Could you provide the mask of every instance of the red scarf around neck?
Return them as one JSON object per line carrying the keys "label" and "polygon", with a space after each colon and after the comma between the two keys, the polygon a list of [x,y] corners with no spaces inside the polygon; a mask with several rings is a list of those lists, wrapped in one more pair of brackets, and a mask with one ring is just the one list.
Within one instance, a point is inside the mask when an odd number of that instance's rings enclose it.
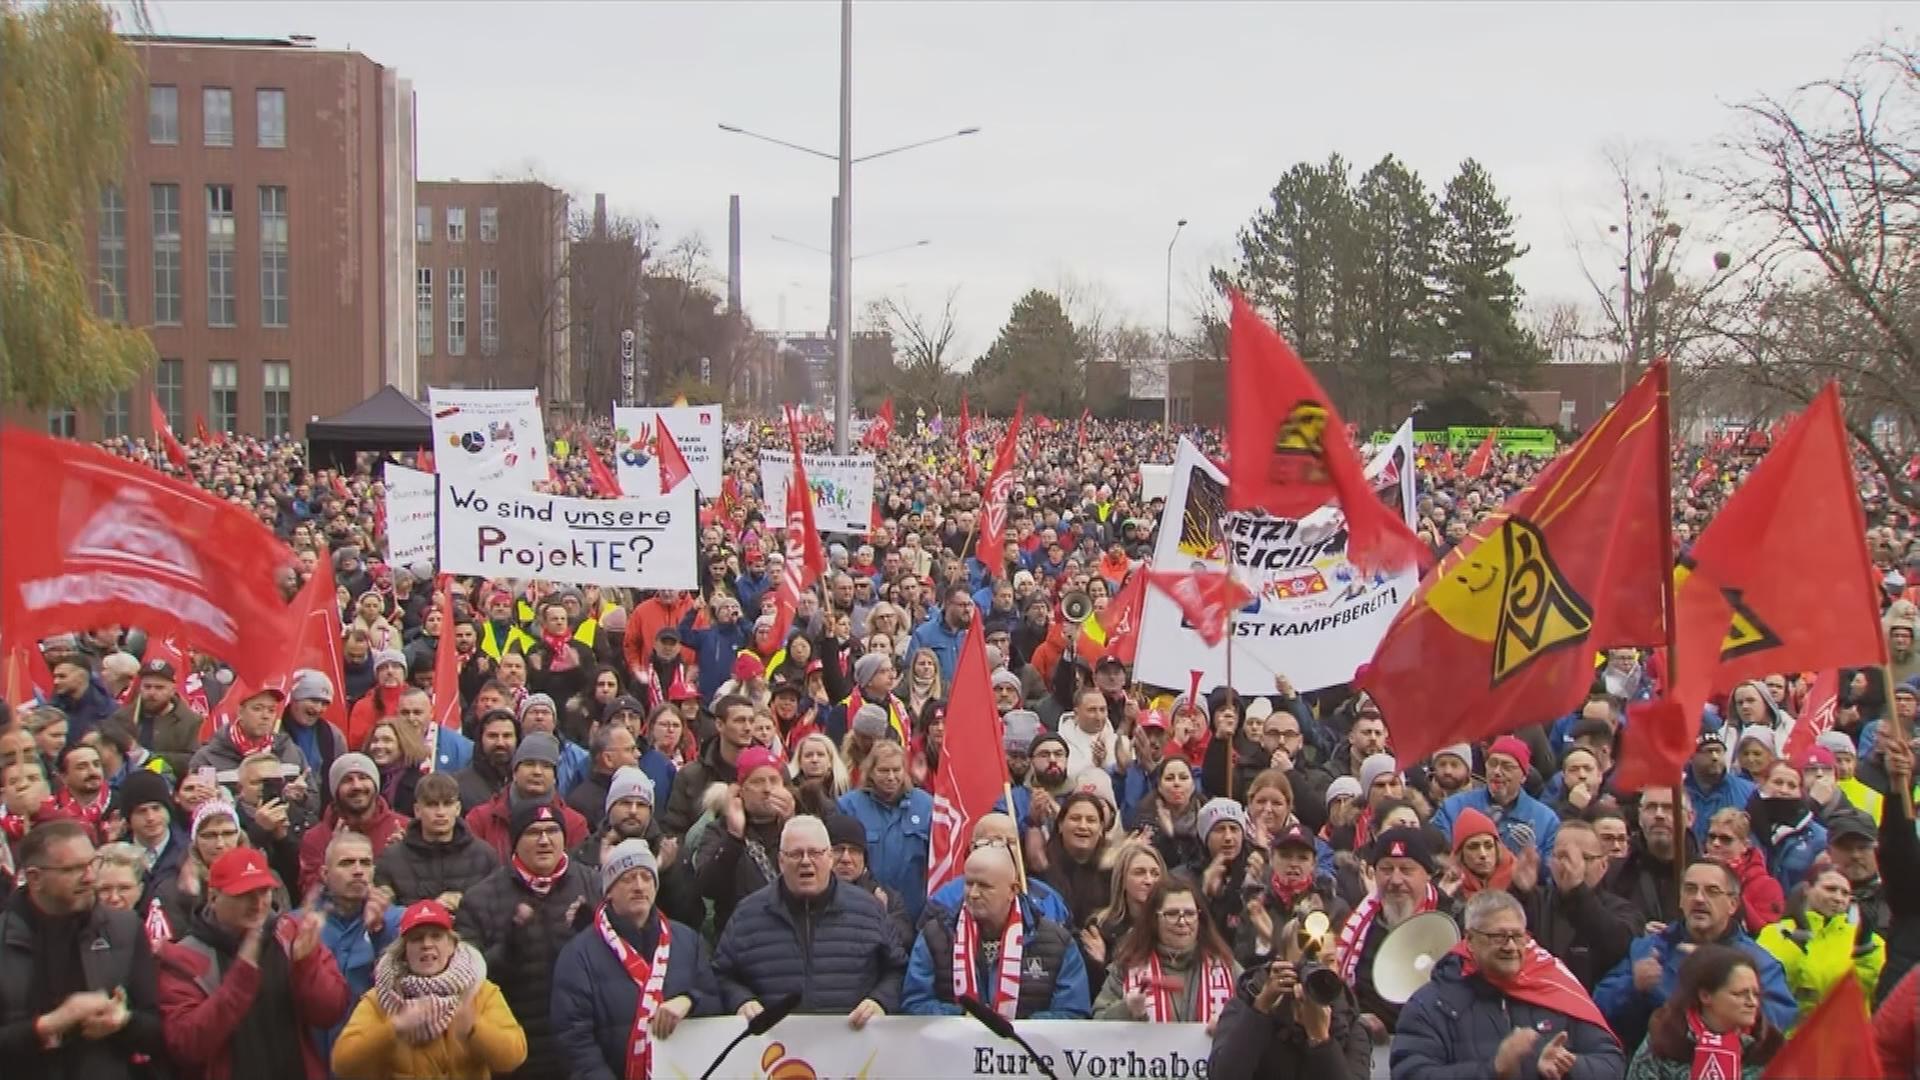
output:
{"label": "red scarf around neck", "polygon": [[[1598,1027],[1612,1035],[1612,1030],[1589,994],[1560,960],[1536,942],[1529,939],[1520,971],[1510,980],[1500,981],[1479,970],[1465,940],[1454,946],[1450,953],[1463,959],[1463,975],[1471,976],[1477,974],[1508,996]],[[1737,1069],[1727,1080],[1737,1080]]]}
{"label": "red scarf around neck", "polygon": [[[1198,979],[1201,985],[1196,993],[1195,1015],[1184,1019],[1211,1025],[1222,1013],[1236,990],[1231,963],[1210,955],[1197,954],[1187,976],[1189,980]],[[1127,977],[1129,986],[1142,992],[1147,1002],[1146,1022],[1179,1022],[1172,993],[1176,984],[1165,977],[1161,958],[1157,949],[1150,953],[1146,962],[1131,969]]]}
{"label": "red scarf around neck", "polygon": [[[1378,892],[1368,894],[1352,912],[1342,927],[1337,939],[1336,958],[1341,977],[1350,986],[1357,985],[1360,961],[1371,927],[1382,907]],[[1416,914],[1434,911],[1438,905],[1438,892],[1430,883],[1426,893],[1415,910]]]}
{"label": "red scarf around neck", "polygon": [[533,893],[543,897],[548,895],[555,885],[568,869],[568,858],[563,854],[552,872],[544,876],[536,874],[524,863],[516,853],[511,860],[511,865],[514,871]]}
{"label": "red scarf around neck", "polygon": [[650,962],[644,959],[618,935],[611,923],[607,907],[603,903],[596,917],[595,924],[604,941],[635,984],[637,992],[636,1014],[629,1032],[624,1080],[649,1080],[652,1076],[652,1043],[649,1026],[651,1019],[663,1003],[663,989],[670,956],[670,931],[665,919],[661,919],[659,939]]}
{"label": "red scarf around neck", "polygon": [[1717,1077],[1736,1080],[1741,1076],[1742,1049],[1740,1035],[1736,1032],[1723,1034],[1714,1032],[1705,1025],[1696,1008],[1688,1011],[1686,1017],[1689,1030],[1693,1037],[1695,1049],[1689,1072],[1689,1080],[1713,1080]]}
{"label": "red scarf around neck", "polygon": [[980,931],[973,917],[963,909],[959,915],[954,936],[953,957],[953,991],[956,998],[971,997],[987,1005],[1008,1020],[1017,1019],[1020,990],[1024,937],[1020,905],[1017,899],[1013,902],[1000,942],[996,979],[989,998],[981,993],[975,965]]}
{"label": "red scarf around neck", "polygon": [[277,731],[277,727],[258,739],[247,736],[237,718],[227,728],[228,737],[242,759],[257,753],[266,752],[272,748]]}

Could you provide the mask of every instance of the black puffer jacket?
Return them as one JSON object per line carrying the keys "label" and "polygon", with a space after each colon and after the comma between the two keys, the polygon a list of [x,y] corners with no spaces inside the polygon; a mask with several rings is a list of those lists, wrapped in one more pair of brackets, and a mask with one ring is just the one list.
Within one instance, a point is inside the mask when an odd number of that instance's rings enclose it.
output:
{"label": "black puffer jacket", "polygon": [[1278,1004],[1270,1014],[1262,1014],[1252,1005],[1266,980],[1267,969],[1264,963],[1242,975],[1238,990],[1218,1021],[1207,1074],[1215,1080],[1251,1080],[1270,1077],[1313,1077],[1317,1080],[1367,1080],[1371,1065],[1371,1042],[1350,992],[1333,1005],[1328,1041],[1312,1047],[1289,1002]]}
{"label": "black puffer jacket", "polygon": [[1626,1074],[1626,1058],[1614,1037],[1607,1029],[1502,993],[1480,975],[1465,975],[1462,957],[1449,953],[1434,966],[1430,981],[1416,991],[1401,1010],[1392,1042],[1390,1061],[1392,1080],[1432,1080],[1457,1077],[1494,1075],[1492,1065],[1500,1043],[1517,1028],[1536,1031],[1541,1046],[1563,1032],[1568,1036],[1566,1047],[1577,1059],[1566,1080],[1614,1080]]}
{"label": "black puffer jacket", "polygon": [[718,941],[714,961],[727,1011],[736,1011],[749,1000],[775,1001],[790,993],[801,993],[800,1013],[834,1015],[850,1013],[863,999],[871,998],[890,1015],[899,1011],[906,958],[882,904],[871,894],[833,879],[823,895],[807,903],[794,899],[779,882],[744,899]]}
{"label": "black puffer jacket", "polygon": [[[527,1035],[528,1055],[525,1064],[512,1075],[520,1080],[562,1080],[568,1074],[549,1021],[553,970],[562,950],[573,937],[579,923],[590,919],[600,899],[598,874],[571,862],[546,896],[535,894],[511,867],[501,867],[466,892],[456,915],[455,930],[485,956],[490,979],[501,988],[508,1005]],[[534,912],[524,925],[515,925],[515,911],[523,903]]]}
{"label": "black puffer jacket", "polygon": [[431,842],[424,838],[419,821],[409,823],[402,842],[388,845],[376,861],[375,878],[377,884],[392,888],[395,894],[394,903],[403,906],[451,892],[463,894],[500,866],[490,846],[476,839],[463,821],[456,819],[453,837],[447,842]]}

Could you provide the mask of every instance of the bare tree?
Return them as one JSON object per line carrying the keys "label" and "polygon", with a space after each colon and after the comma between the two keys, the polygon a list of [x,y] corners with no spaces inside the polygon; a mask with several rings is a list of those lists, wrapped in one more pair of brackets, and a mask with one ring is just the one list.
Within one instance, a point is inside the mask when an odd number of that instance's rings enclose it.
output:
{"label": "bare tree", "polygon": [[958,322],[957,311],[960,288],[956,285],[949,289],[937,310],[923,311],[905,299],[887,296],[873,301],[868,308],[868,319],[872,328],[892,335],[899,362],[893,374],[893,385],[886,389],[904,399],[896,404],[903,408],[936,411],[958,407],[959,375],[954,369]]}
{"label": "bare tree", "polygon": [[1586,325],[1587,310],[1577,302],[1563,299],[1531,304],[1532,332],[1553,362],[1569,363],[1591,359],[1591,336]]}

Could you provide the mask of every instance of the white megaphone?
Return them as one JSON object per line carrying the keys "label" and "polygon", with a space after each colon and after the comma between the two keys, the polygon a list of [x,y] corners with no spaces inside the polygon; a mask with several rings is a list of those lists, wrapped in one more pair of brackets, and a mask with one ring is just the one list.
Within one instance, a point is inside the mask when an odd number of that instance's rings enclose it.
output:
{"label": "white megaphone", "polygon": [[1433,966],[1460,941],[1461,934],[1451,917],[1439,912],[1427,912],[1415,916],[1392,930],[1375,954],[1372,973],[1375,990],[1388,1002],[1402,1005],[1429,980]]}

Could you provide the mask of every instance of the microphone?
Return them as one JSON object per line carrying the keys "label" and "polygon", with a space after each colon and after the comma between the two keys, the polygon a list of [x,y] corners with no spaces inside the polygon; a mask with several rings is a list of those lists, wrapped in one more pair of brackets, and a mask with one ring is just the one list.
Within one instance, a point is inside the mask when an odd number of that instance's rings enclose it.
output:
{"label": "microphone", "polygon": [[745,1029],[730,1042],[710,1064],[699,1080],[710,1080],[734,1049],[748,1038],[763,1036],[798,1009],[803,996],[797,991],[786,995],[749,1020]]}
{"label": "microphone", "polygon": [[1059,1079],[1048,1063],[1025,1039],[1018,1034],[1011,1021],[998,1013],[973,996],[962,995],[957,997],[957,1002],[966,1014],[987,1028],[997,1037],[1017,1044],[1045,1077],[1049,1080]]}

